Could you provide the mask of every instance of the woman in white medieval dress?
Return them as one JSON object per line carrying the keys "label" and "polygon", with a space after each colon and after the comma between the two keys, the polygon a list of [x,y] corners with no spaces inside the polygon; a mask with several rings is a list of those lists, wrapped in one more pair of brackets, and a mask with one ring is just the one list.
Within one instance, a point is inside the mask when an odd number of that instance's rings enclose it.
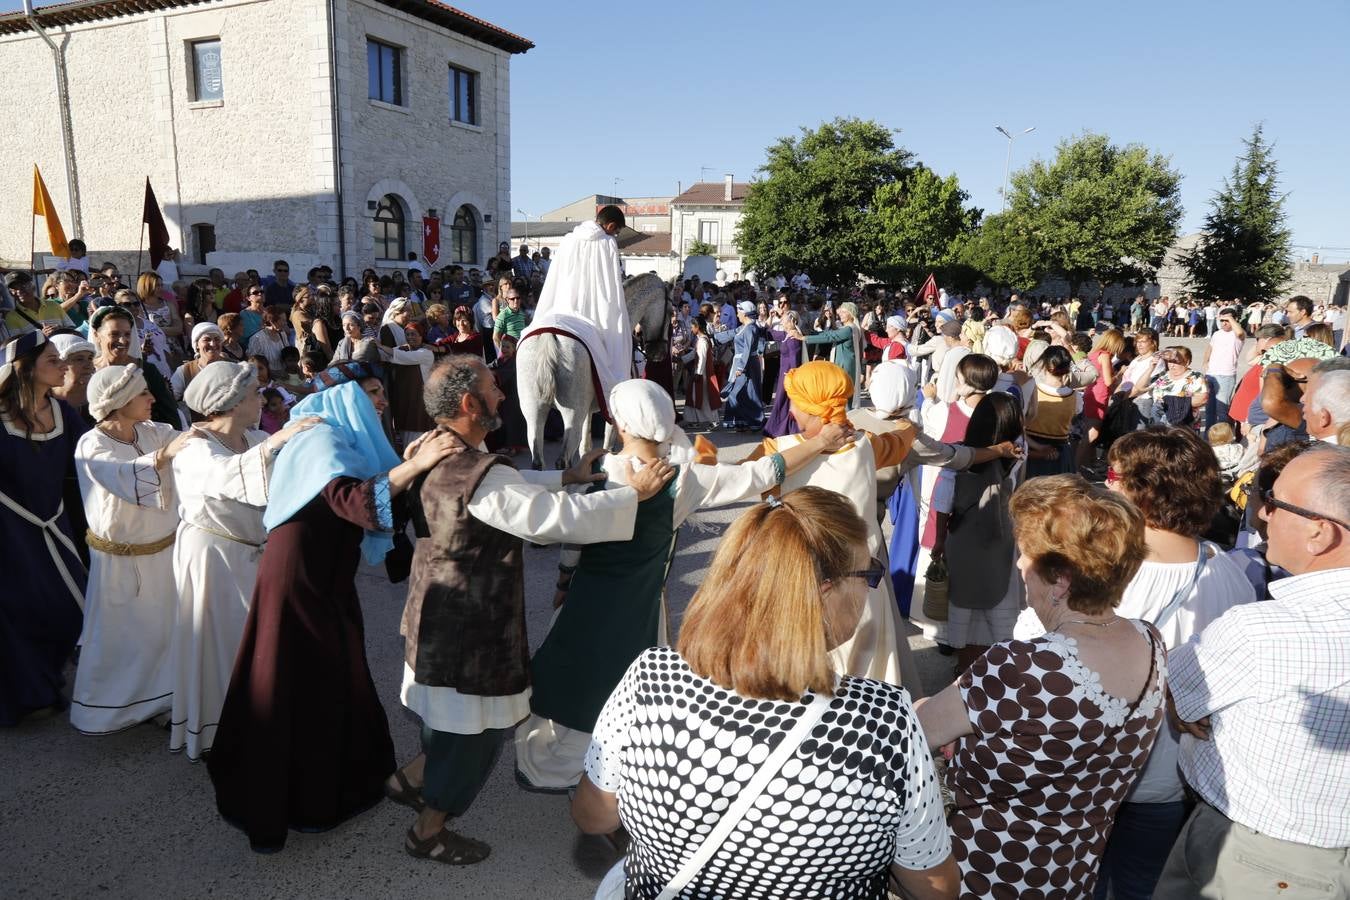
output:
{"label": "woman in white medieval dress", "polygon": [[218,361],[205,366],[189,385],[183,396],[189,408],[206,419],[192,427],[197,436],[172,462],[181,518],[174,553],[174,576],[179,597],[172,646],[173,698],[170,751],[185,750],[194,762],[211,747],[247,615],[266,533],[262,519],[269,492],[269,481],[276,454],[291,437],[316,423],[316,418],[300,419],[270,437],[257,428],[262,401],[253,364]]}
{"label": "woman in white medieval dress", "polygon": [[102,368],[90,378],[87,391],[90,413],[98,425],[80,438],[74,455],[88,529],[86,537],[91,557],[79,662],[72,696],[71,723],[81,733],[107,735],[170,712],[173,690],[169,659],[176,601],[173,577],[173,547],[178,518],[169,466],[190,437],[169,426],[149,420],[154,399],[139,365]]}

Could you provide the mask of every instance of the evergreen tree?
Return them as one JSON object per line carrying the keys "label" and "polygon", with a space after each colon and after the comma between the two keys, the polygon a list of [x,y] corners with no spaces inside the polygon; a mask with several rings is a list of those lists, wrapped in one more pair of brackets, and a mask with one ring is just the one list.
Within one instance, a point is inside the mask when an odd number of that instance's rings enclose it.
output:
{"label": "evergreen tree", "polygon": [[1290,232],[1286,226],[1284,207],[1285,196],[1277,192],[1278,170],[1271,146],[1264,138],[1262,127],[1258,123],[1251,137],[1244,141],[1245,151],[1234,164],[1233,173],[1212,201],[1200,242],[1180,260],[1187,273],[1188,286],[1199,296],[1218,300],[1267,301],[1275,299],[1291,274]]}

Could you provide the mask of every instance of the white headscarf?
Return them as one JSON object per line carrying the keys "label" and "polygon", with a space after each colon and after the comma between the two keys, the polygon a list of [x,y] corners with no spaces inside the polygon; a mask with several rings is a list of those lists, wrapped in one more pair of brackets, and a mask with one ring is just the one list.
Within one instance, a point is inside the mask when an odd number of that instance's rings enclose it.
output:
{"label": "white headscarf", "polygon": [[609,410],[616,426],[631,436],[658,443],[660,455],[667,456],[673,464],[691,461],[693,454],[692,447],[683,431],[676,425],[674,404],[668,393],[654,382],[643,379],[630,379],[616,384],[609,394]]}
{"label": "white headscarf", "polygon": [[147,389],[147,383],[139,365],[130,364],[123,366],[109,366],[97,371],[90,379],[87,388],[87,397],[90,414],[97,423],[103,421]]}
{"label": "white headscarf", "polygon": [[1005,367],[1017,358],[1018,338],[1015,332],[1007,326],[999,325],[988,330],[984,337],[982,346],[984,354],[990,356],[1001,367]]}
{"label": "white headscarf", "polygon": [[233,409],[257,387],[257,373],[252,363],[235,363],[223,360],[211,363],[202,368],[189,384],[184,393],[184,401],[191,410],[203,416],[208,416]]}
{"label": "white headscarf", "polygon": [[875,368],[869,385],[870,395],[874,408],[889,416],[910,409],[914,404],[917,381],[917,372],[903,361],[894,360],[882,363]]}
{"label": "white headscarf", "polygon": [[225,339],[223,332],[215,323],[209,322],[199,322],[192,328],[190,343],[191,348],[195,351],[198,340],[204,335],[209,334],[213,334],[219,338],[223,343]]}
{"label": "white headscarf", "polygon": [[89,352],[97,355],[97,349],[92,343],[77,334],[57,334],[50,337],[50,342],[57,350],[59,357],[63,360],[67,360],[71,354],[78,352]]}
{"label": "white headscarf", "polygon": [[948,349],[944,356],[937,381],[937,399],[945,403],[952,403],[960,398],[957,371],[957,367],[960,361],[972,352],[968,347],[958,346]]}

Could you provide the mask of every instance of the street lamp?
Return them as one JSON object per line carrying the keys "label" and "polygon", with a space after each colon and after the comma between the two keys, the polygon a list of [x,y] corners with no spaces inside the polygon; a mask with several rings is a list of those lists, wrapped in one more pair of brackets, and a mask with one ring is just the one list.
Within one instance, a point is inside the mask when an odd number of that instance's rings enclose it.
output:
{"label": "street lamp", "polygon": [[1005,163],[1005,174],[1002,191],[1003,201],[1002,211],[1006,211],[1007,205],[1007,195],[1013,143],[1016,138],[1029,133],[1035,130],[1035,126],[1029,127],[1015,135],[1011,133],[1001,125],[995,124],[996,130],[1008,139],[1008,148]]}
{"label": "street lamp", "polygon": [[525,242],[527,245],[530,243],[528,230],[529,220],[532,214],[527,213],[521,209],[517,208],[515,212],[525,217]]}

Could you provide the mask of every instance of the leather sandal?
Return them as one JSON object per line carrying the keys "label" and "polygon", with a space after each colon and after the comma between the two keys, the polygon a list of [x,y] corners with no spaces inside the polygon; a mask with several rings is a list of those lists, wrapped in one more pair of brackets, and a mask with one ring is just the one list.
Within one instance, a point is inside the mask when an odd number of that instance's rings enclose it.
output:
{"label": "leather sandal", "polygon": [[485,860],[490,854],[490,848],[487,844],[463,836],[444,827],[428,839],[422,839],[417,836],[415,828],[409,828],[405,843],[405,850],[409,855],[452,865],[472,865]]}
{"label": "leather sandal", "polygon": [[420,813],[426,805],[419,788],[413,786],[408,780],[401,769],[396,769],[393,776],[397,784],[397,788],[390,786],[387,779],[384,783],[384,792],[386,797],[394,802],[412,809]]}

